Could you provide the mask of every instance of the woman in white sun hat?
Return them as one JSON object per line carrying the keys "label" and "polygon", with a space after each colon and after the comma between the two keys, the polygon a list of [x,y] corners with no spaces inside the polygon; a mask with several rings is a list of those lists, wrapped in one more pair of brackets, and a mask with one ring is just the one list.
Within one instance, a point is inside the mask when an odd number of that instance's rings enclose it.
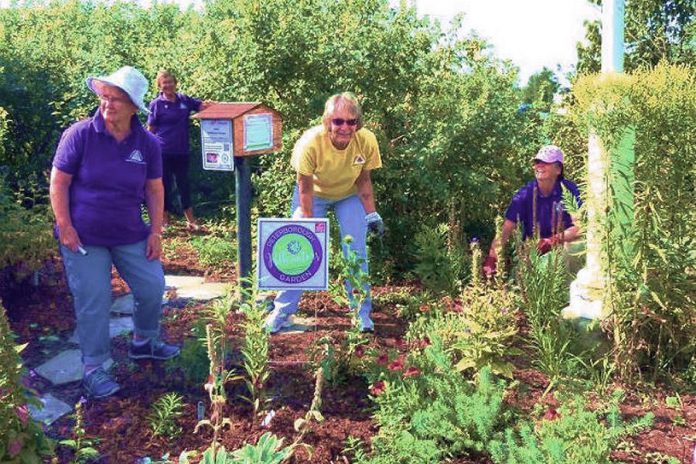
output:
{"label": "woman in white sun hat", "polygon": [[[109,316],[111,304],[111,267],[113,263],[132,291],[135,299],[133,340],[129,350],[129,358],[169,359],[179,354],[179,348],[160,341],[161,302],[164,289],[164,277],[160,260],[163,207],[162,162],[159,144],[155,137],[143,128],[136,114],[139,110],[146,111],[143,100],[148,84],[144,76],[136,68],[125,66],[109,75],[87,78],[86,85],[99,99],[99,107],[93,116],[74,124],[63,133],[54,157],[50,186],[50,200],[56,219],[56,232],[68,282],[74,301],[77,329],[84,367],[83,385],[88,395],[94,398],[110,396],[121,388],[102,366],[110,357]],[[143,202],[147,207],[149,223],[143,221],[141,211]]]}

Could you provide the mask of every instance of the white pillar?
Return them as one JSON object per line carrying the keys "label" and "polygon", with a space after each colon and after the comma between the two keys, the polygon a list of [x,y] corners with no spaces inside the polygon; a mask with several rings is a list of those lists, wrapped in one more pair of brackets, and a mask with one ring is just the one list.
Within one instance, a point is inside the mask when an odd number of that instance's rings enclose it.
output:
{"label": "white pillar", "polygon": [[[606,150],[598,136],[592,131],[589,136],[588,151],[587,226],[586,237],[586,266],[579,271],[576,279],[571,283],[570,294],[570,305],[563,310],[563,318],[577,318],[598,319],[604,316],[602,299],[606,278],[601,267],[601,231],[599,220],[607,203],[605,184],[605,176],[609,168]],[[624,26],[624,0],[603,0],[602,15],[601,72],[605,74],[623,72],[623,64],[624,48],[623,44]]]}

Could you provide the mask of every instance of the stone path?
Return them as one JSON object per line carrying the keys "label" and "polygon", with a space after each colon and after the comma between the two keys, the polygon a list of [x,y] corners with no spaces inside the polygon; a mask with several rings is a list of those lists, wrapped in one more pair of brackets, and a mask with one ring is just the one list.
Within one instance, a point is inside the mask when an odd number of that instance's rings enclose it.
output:
{"label": "stone path", "polygon": [[[162,306],[181,307],[190,300],[206,301],[223,296],[227,292],[228,284],[214,283],[205,283],[203,277],[187,276],[177,276],[165,275],[165,288],[173,297],[171,301],[164,295]],[[75,346],[59,353],[41,365],[35,368],[34,372],[44,378],[53,386],[62,386],[81,381],[82,375],[81,355],[77,334],[73,333],[68,341]],[[116,337],[122,334],[130,334],[133,329],[132,317],[134,306],[134,299],[131,293],[116,298],[112,305],[109,331],[112,338]],[[71,412],[73,408],[50,393],[46,393],[39,398],[42,404],[41,408],[30,407],[32,417],[37,420],[49,425],[62,416]],[[114,362],[110,359],[105,364],[105,368],[109,369]]]}

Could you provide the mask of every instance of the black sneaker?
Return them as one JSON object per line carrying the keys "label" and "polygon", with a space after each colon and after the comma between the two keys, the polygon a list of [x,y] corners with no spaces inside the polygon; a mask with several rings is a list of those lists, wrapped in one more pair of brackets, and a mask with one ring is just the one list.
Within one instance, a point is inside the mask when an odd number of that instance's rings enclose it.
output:
{"label": "black sneaker", "polygon": [[83,386],[88,396],[94,399],[104,398],[112,395],[120,390],[120,385],[115,381],[113,377],[106,372],[103,367],[99,367],[83,377]]}
{"label": "black sneaker", "polygon": [[140,346],[137,346],[131,343],[128,353],[129,358],[134,359],[144,359],[167,360],[177,356],[180,352],[180,347],[173,345],[167,344],[157,339],[150,339],[148,342]]}

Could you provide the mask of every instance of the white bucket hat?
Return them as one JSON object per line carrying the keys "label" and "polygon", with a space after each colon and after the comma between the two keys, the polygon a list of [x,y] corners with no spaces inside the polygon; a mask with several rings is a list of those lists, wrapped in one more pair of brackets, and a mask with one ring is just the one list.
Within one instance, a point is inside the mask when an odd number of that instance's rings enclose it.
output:
{"label": "white bucket hat", "polygon": [[144,103],[144,97],[147,91],[148,86],[148,82],[142,73],[135,68],[130,66],[123,66],[108,76],[88,77],[86,80],[87,87],[93,92],[98,95],[98,91],[93,86],[94,80],[99,81],[109,85],[116,86],[128,94],[133,104],[146,113],[150,113]]}
{"label": "white bucket hat", "polygon": [[558,162],[563,164],[564,159],[564,155],[562,151],[558,146],[552,145],[546,145],[541,148],[533,159],[534,160],[539,160],[546,163],[551,163]]}

